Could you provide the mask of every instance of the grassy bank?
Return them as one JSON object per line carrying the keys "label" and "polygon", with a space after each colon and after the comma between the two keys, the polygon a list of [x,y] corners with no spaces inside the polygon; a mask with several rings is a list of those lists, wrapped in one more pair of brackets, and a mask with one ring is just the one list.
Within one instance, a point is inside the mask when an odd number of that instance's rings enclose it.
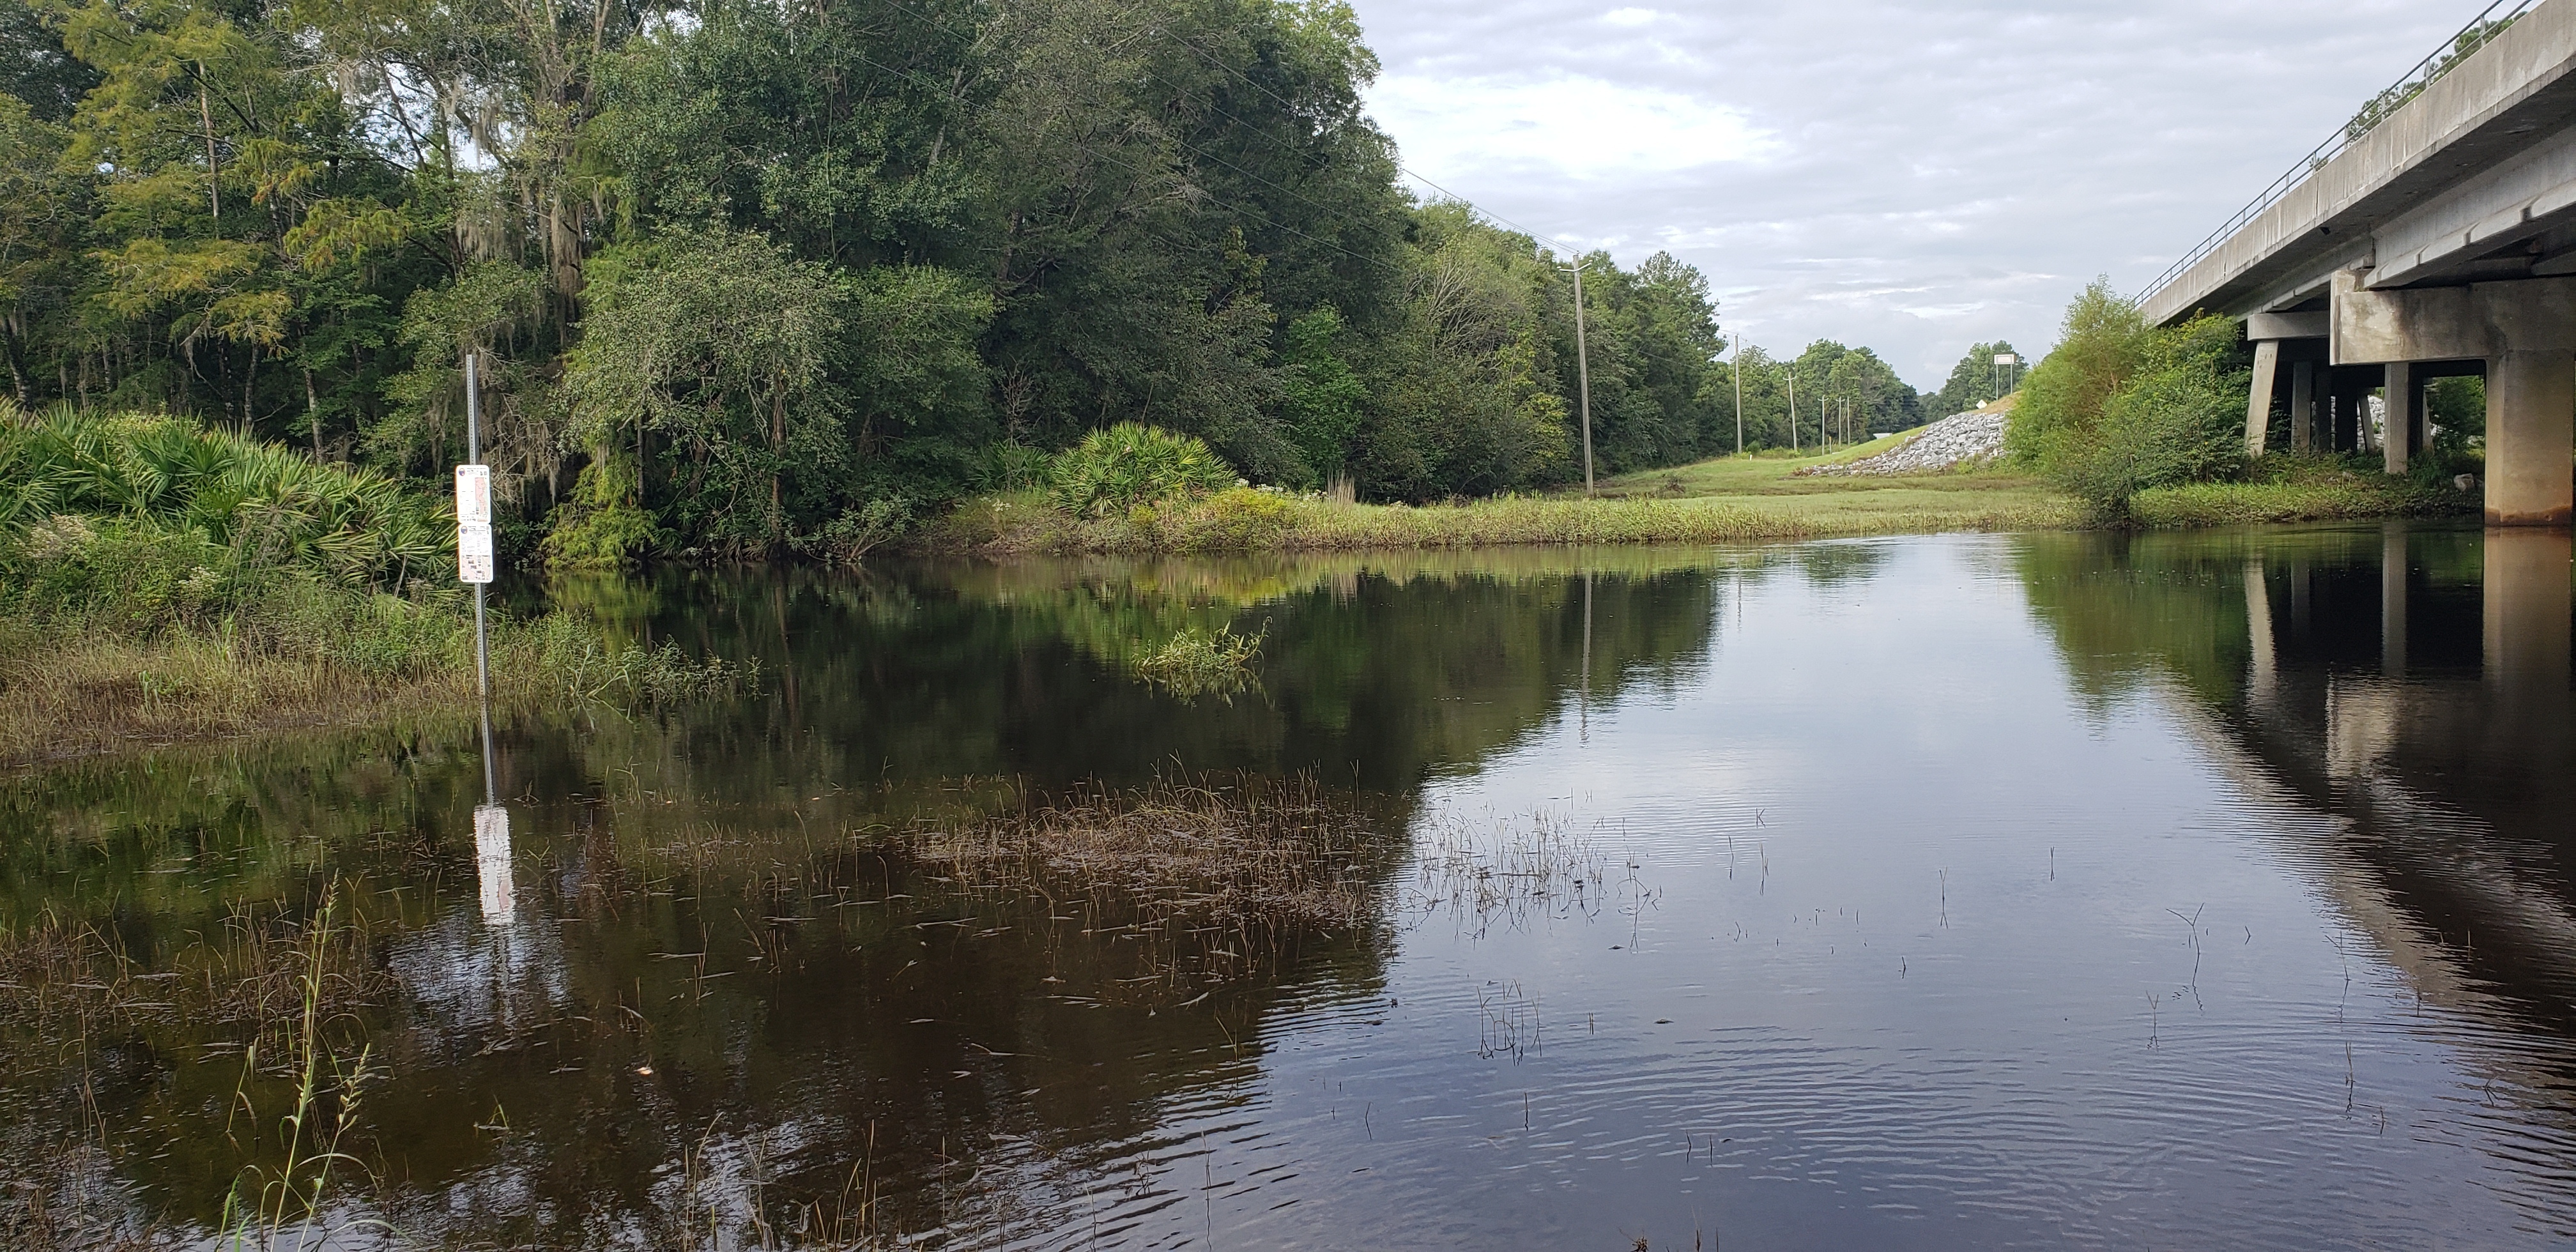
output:
{"label": "grassy bank", "polygon": [[[1039,490],[970,500],[914,536],[916,547],[939,554],[1171,554],[1764,541],[1881,534],[2082,528],[2090,515],[2080,500],[2045,478],[2011,467],[1883,476],[1801,476],[1798,471],[1885,453],[1913,436],[1909,431],[1815,457],[1767,453],[1717,459],[1606,479],[1593,500],[1574,493],[1498,498],[1427,506],[1352,504],[1270,490],[1243,488],[1137,506],[1108,516],[1082,517]],[[2474,513],[2478,498],[2431,477],[2391,478],[2353,458],[2276,456],[2263,461],[2249,480],[2150,488],[2133,496],[2129,525],[2150,528]]]}
{"label": "grassy bank", "polygon": [[920,545],[930,552],[979,554],[1300,551],[1382,548],[1456,548],[1541,544],[1699,543],[1950,530],[2032,529],[2074,524],[2072,508],[2042,492],[2024,488],[1989,492],[1902,489],[1867,495],[1832,491],[1772,497],[1628,498],[1511,497],[1434,506],[1343,504],[1243,490],[1134,510],[1124,518],[1078,519],[1030,496],[971,501],[924,532]]}
{"label": "grassy bank", "polygon": [[2128,504],[2135,525],[2148,529],[2404,517],[2472,516],[2482,508],[2482,497],[2434,476],[2396,477],[2351,458],[2277,455],[2260,462],[2257,477],[2249,481],[2197,483],[2142,490]]}
{"label": "grassy bank", "polygon": [[[449,606],[383,598],[302,604],[290,593],[264,597],[243,614],[202,625],[133,633],[66,628],[60,620],[8,619],[0,631],[0,769],[173,742],[392,723],[461,721],[477,708],[470,616]],[[499,621],[492,644],[493,702],[505,712],[544,707],[635,707],[671,703],[744,688],[758,675],[718,660],[694,661],[675,650],[612,649],[588,624],[560,613],[527,622]],[[275,619],[292,614],[301,637],[282,637],[244,621],[253,615]]]}
{"label": "grassy bank", "polygon": [[1495,498],[1425,506],[1338,503],[1318,497],[1247,488],[1135,507],[1107,517],[1080,517],[1038,491],[970,500],[917,535],[918,546],[935,553],[1013,554],[1156,553],[1468,548],[1525,545],[1701,543],[1960,530],[2012,530],[2072,526],[2079,518],[2069,499],[2033,478],[1988,472],[1896,478],[1801,478],[1795,470],[1885,452],[1898,436],[1820,456],[1735,456],[1604,480],[1596,499],[1573,493]]}
{"label": "grassy bank", "polygon": [[[74,756],[132,744],[436,716],[469,711],[474,693],[470,600],[453,582],[452,524],[441,507],[376,474],[315,463],[300,453],[164,417],[21,413],[0,405],[0,766]],[[531,622],[500,621],[494,636],[498,698],[507,703],[670,700],[732,685],[747,677],[721,664],[618,648],[582,620],[553,614]]]}

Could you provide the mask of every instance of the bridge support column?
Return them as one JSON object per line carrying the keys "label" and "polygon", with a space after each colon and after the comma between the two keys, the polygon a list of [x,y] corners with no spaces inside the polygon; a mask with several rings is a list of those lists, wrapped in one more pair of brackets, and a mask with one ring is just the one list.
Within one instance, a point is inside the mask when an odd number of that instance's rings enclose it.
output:
{"label": "bridge support column", "polygon": [[2330,399],[2323,427],[2328,445],[2335,452],[2354,452],[2362,449],[2362,395],[2349,371],[2335,370],[2330,372]]}
{"label": "bridge support column", "polygon": [[2308,452],[2314,445],[2317,403],[2316,386],[2317,363],[2303,360],[2293,363],[2289,416],[2291,447],[2294,452]]}
{"label": "bridge support column", "polygon": [[2280,344],[2278,340],[2256,341],[2245,431],[2245,447],[2248,458],[2259,458],[2264,452],[2277,378]]}
{"label": "bridge support column", "polygon": [[2422,428],[2422,392],[2411,362],[2393,362],[2385,365],[2382,443],[2384,469],[2390,475],[2406,474]]}
{"label": "bridge support column", "polygon": [[2485,514],[2489,525],[2568,525],[2576,515],[2576,461],[2571,461],[2571,448],[2576,448],[2576,353],[2560,350],[2506,351],[2489,358],[2487,374],[2487,476]]}

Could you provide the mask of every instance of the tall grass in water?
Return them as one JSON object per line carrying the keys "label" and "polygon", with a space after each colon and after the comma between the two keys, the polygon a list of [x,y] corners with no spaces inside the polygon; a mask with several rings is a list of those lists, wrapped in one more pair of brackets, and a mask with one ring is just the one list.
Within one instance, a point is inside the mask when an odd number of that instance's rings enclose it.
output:
{"label": "tall grass in water", "polygon": [[1355,798],[1326,789],[1311,774],[1282,779],[1249,775],[1166,780],[1129,790],[1085,786],[1046,804],[1027,802],[992,818],[907,833],[896,844],[919,866],[963,891],[1038,896],[1082,908],[1087,932],[1127,935],[1153,944],[1148,966],[1171,984],[1224,981],[1273,964],[1303,941],[1359,931],[1380,918],[1380,884],[1393,854]]}
{"label": "tall grass in water", "polygon": [[[387,1000],[395,985],[373,956],[370,922],[345,906],[346,889],[334,884],[309,918],[238,908],[214,931],[156,961],[98,923],[73,923],[49,912],[0,934],[0,979],[11,991],[0,1003],[0,1037],[18,1068],[56,1064],[81,1094],[83,1119],[93,1132],[60,1151],[10,1168],[9,1202],[0,1206],[0,1244],[33,1249],[205,1246],[274,1248],[321,1245],[335,1186],[361,1166],[342,1144],[356,1122],[365,1086],[378,1076],[357,1012]],[[157,1025],[212,1033],[202,1052],[215,1057],[236,1049],[243,1060],[225,1121],[225,1135],[240,1160],[216,1229],[188,1234],[161,1226],[113,1177],[104,1148],[108,1135],[92,1096],[92,1066],[102,1044]]]}
{"label": "tall grass in water", "polygon": [[1399,887],[1394,907],[1398,916],[1416,927],[1446,913],[1460,935],[1482,938],[1498,926],[1517,932],[1552,920],[1595,919],[1612,893],[1607,855],[1591,837],[1569,828],[1563,819],[1540,812],[1525,826],[1517,823],[1486,829],[1452,815],[1431,825],[1419,843],[1412,873]]}
{"label": "tall grass in water", "polygon": [[[277,1121],[281,1152],[274,1167],[245,1164],[225,1202],[221,1227],[224,1244],[234,1248],[278,1248],[292,1227],[294,1248],[330,1238],[320,1226],[335,1167],[364,1168],[340,1148],[359,1111],[365,1085],[373,1076],[371,1043],[336,1044],[326,1036],[326,1007],[339,975],[330,968],[336,930],[332,921],[340,889],[332,888],[295,949],[302,965],[295,977],[299,1000],[286,1041],[286,1059],[295,1082],[292,1109]],[[252,1124],[255,1148],[260,1114],[248,1093],[260,1065],[260,1045],[255,1041],[245,1055],[243,1083],[236,1096],[245,1121]]]}

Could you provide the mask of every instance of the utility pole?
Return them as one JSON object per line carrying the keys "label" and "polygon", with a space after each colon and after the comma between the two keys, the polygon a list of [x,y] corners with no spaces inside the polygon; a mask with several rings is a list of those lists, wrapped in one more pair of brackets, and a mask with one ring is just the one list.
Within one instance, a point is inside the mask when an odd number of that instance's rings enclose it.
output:
{"label": "utility pole", "polygon": [[1736,453],[1739,457],[1744,453],[1743,437],[1741,367],[1741,337],[1740,332],[1735,337],[1733,360],[1731,370],[1734,386],[1736,437]]}
{"label": "utility pole", "polygon": [[1585,343],[1584,305],[1581,285],[1582,259],[1579,255],[1569,268],[1573,273],[1575,316],[1578,346],[1579,400],[1587,498],[1594,494],[1593,448],[1589,418],[1588,376],[1588,354]]}
{"label": "utility pole", "polygon": [[1800,437],[1799,420],[1796,415],[1795,396],[1795,370],[1794,361],[1790,363],[1787,375],[1787,390],[1789,423],[1792,442],[1793,456],[1799,449]]}

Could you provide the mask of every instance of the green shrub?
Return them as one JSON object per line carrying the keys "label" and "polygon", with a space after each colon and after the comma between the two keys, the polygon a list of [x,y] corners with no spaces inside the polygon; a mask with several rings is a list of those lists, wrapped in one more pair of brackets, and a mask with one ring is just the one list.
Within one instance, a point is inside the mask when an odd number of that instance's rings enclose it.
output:
{"label": "green shrub", "polygon": [[2081,501],[2095,524],[2131,524],[2130,501],[2141,491],[2226,478],[2241,471],[2246,375],[2238,366],[2238,332],[2232,320],[2204,316],[2173,329],[2146,326],[2135,305],[2097,280],[2068,308],[2059,346],[2030,373],[2008,427],[2007,448],[2015,457],[2047,474]]}
{"label": "green shrub", "polygon": [[664,534],[653,514],[638,505],[640,476],[632,459],[619,453],[606,453],[582,468],[570,496],[551,513],[549,531],[539,547],[550,570],[619,569],[648,555],[663,543]]}
{"label": "green shrub", "polygon": [[0,535],[18,537],[63,515],[122,520],[131,528],[123,539],[219,549],[221,555],[199,562],[226,577],[293,568],[345,586],[394,586],[453,561],[452,515],[437,501],[413,494],[375,471],[317,464],[303,453],[167,416],[94,414],[62,406],[36,416],[0,400]]}
{"label": "green shrub", "polygon": [[0,559],[0,609],[37,620],[84,623],[123,632],[146,632],[222,614],[261,580],[235,568],[232,552],[195,527],[169,523],[146,515],[118,517],[56,515],[28,528]]}
{"label": "green shrub", "polygon": [[1133,422],[1124,422],[1088,434],[1078,445],[1056,456],[1051,472],[1052,499],[1064,510],[1086,518],[1115,516],[1178,497],[1196,497],[1224,489],[1239,482],[1232,468],[1200,439]]}
{"label": "green shrub", "polygon": [[2151,333],[2134,303],[2112,292],[2106,279],[2096,279],[2070,306],[2062,321],[2059,343],[2025,378],[2007,430],[2006,447],[2013,458],[2046,471],[2052,468],[2067,448],[2088,439],[2113,393],[2135,372],[2146,353]]}
{"label": "green shrub", "polygon": [[2205,316],[2176,328],[2148,332],[2135,371],[2108,395],[2091,430],[2053,445],[2051,473],[2085,504],[2096,521],[2110,525],[2130,522],[2130,498],[2147,489],[2218,480],[2239,472],[2244,464],[2243,444],[2245,373],[2231,368],[2238,335],[2233,321]]}
{"label": "green shrub", "polygon": [[1297,512],[1287,496],[1276,490],[1236,487],[1216,493],[1178,513],[1171,521],[1178,534],[1176,547],[1192,551],[1225,550],[1257,550],[1276,547],[1297,523]]}

